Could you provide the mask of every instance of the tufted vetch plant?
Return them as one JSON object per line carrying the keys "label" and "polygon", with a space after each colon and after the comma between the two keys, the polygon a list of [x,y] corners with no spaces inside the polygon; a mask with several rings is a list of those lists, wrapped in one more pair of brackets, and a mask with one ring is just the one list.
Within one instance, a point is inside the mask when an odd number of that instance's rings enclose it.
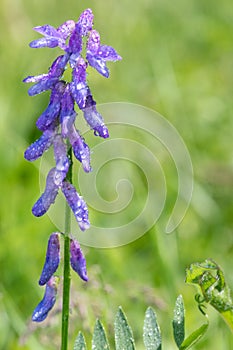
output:
{"label": "tufted vetch plant", "polygon": [[[62,339],[61,344],[61,350],[67,349],[68,343],[70,267],[79,275],[82,280],[87,281],[86,261],[78,241],[72,235],[70,231],[70,214],[71,210],[81,231],[87,230],[90,226],[87,205],[72,183],[72,168],[73,158],[77,159],[82,165],[84,171],[88,173],[91,169],[90,150],[79,130],[76,127],[76,108],[97,137],[108,138],[109,133],[102,116],[97,110],[95,101],[87,81],[89,67],[93,68],[104,77],[109,77],[109,69],[106,65],[107,61],[116,61],[122,59],[113,47],[100,44],[100,35],[93,27],[93,21],[94,17],[91,9],[87,9],[81,13],[77,22],[68,20],[56,28],[50,25],[37,26],[33,29],[43,36],[29,43],[31,48],[53,48],[58,47],[64,52],[53,61],[47,73],[34,76],[29,76],[22,80],[26,83],[34,83],[27,92],[31,97],[46,91],[50,91],[50,98],[48,106],[37,120],[36,125],[41,132],[41,136],[28,147],[23,155],[27,161],[34,161],[39,158],[51,147],[53,147],[55,166],[48,172],[44,191],[33,206],[32,213],[37,217],[44,215],[55,201],[60,190],[64,196],[67,204],[64,215],[65,221],[65,233],[56,232],[51,234],[49,238],[44,266],[39,281],[39,286],[45,286],[44,296],[35,309],[32,316],[32,321],[39,322],[44,320],[54,305],[56,300],[59,278],[55,274],[60,263],[60,237],[64,237],[63,275]],[[68,66],[71,71],[71,81],[64,80],[64,73]]]}

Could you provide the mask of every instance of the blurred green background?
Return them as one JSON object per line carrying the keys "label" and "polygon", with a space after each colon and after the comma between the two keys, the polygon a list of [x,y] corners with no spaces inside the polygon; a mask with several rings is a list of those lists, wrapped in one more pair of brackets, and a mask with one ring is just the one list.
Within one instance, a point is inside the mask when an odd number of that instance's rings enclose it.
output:
{"label": "blurred green background", "polygon": [[[32,311],[42,296],[43,291],[37,284],[43,262],[48,235],[56,229],[47,216],[37,219],[31,214],[31,207],[39,195],[39,163],[31,164],[23,159],[24,148],[39,135],[34,123],[48,103],[48,93],[30,99],[27,93],[27,86],[22,83],[24,76],[44,73],[58,53],[58,49],[31,50],[28,46],[29,42],[39,37],[31,27],[48,23],[57,26],[67,19],[77,20],[81,11],[88,7],[92,7],[95,17],[95,27],[101,34],[102,42],[114,46],[123,58],[121,62],[110,64],[111,74],[109,79],[105,79],[93,71],[89,77],[95,98],[98,103],[121,101],[136,103],[154,109],[164,116],[175,126],[188,147],[194,167],[194,191],[191,205],[181,225],[170,235],[166,235],[158,224],[142,237],[129,245],[113,249],[97,249],[84,247],[88,265],[90,282],[85,285],[74,276],[72,280],[72,299],[71,346],[77,331],[82,330],[90,343],[90,336],[96,317],[100,317],[111,337],[113,319],[119,305],[123,307],[134,332],[139,350],[143,348],[141,338],[144,313],[148,305],[153,306],[157,313],[162,332],[165,349],[174,349],[171,324],[175,299],[181,292],[184,298],[187,320],[187,335],[204,321],[194,301],[195,288],[185,285],[185,269],[190,263],[212,258],[223,268],[229,285],[233,288],[232,262],[233,254],[233,216],[232,193],[233,171],[232,143],[233,121],[232,115],[233,105],[232,93],[233,81],[233,19],[232,4],[230,0],[215,1],[211,0],[180,0],[176,1],[156,0],[135,1],[131,0],[66,1],[2,0],[0,6],[0,71],[1,75],[0,94],[0,195],[0,349],[8,350],[15,349],[58,349],[60,330],[60,299],[50,318],[42,325],[31,325],[30,318]],[[219,315],[208,307],[210,326],[206,336],[193,349],[233,349],[232,335]],[[175,172],[167,166],[168,196],[164,216],[177,195],[173,185]],[[143,182],[135,171],[134,185],[143,189]],[[100,181],[99,187],[106,191],[106,183]],[[139,195],[135,200],[140,204],[141,200]]]}

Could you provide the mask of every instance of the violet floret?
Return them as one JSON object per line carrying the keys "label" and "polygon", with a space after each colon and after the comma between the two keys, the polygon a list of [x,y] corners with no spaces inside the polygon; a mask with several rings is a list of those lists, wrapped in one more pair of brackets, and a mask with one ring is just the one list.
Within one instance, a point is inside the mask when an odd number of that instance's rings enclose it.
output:
{"label": "violet floret", "polygon": [[71,239],[70,244],[70,263],[72,268],[80,277],[82,279],[85,281],[89,281],[88,280],[86,265],[86,261],[82,251],[79,244],[77,240],[75,240]]}
{"label": "violet floret", "polygon": [[58,284],[58,277],[54,276],[52,276],[50,280],[47,282],[44,296],[40,303],[38,304],[33,313],[32,317],[32,321],[37,322],[41,322],[47,317],[49,312],[53,307],[56,301],[57,292]]}
{"label": "violet floret", "polygon": [[80,228],[83,231],[89,228],[90,226],[89,220],[88,217],[88,210],[85,202],[82,197],[78,194],[75,188],[72,184],[67,181],[63,181],[62,186],[62,191],[65,197],[67,202],[72,210]]}
{"label": "violet floret", "polygon": [[49,238],[47,247],[46,258],[41,275],[39,281],[39,285],[43,285],[47,283],[56,271],[59,265],[60,259],[60,248],[59,237],[59,233],[55,232],[57,233],[52,233]]}

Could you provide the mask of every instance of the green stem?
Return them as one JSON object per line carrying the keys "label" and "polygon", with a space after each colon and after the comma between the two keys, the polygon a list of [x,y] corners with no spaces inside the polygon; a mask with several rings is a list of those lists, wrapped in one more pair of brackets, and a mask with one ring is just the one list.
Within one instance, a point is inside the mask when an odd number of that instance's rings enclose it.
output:
{"label": "green stem", "polygon": [[[71,280],[70,273],[70,236],[69,238],[71,227],[71,210],[68,204],[66,202],[65,217],[65,221],[64,244],[64,255],[63,278],[63,293],[62,316],[62,323],[61,346],[61,350],[68,350],[68,339],[69,319],[69,315],[70,293],[70,278]],[[68,154],[70,161],[70,166],[69,171],[67,175],[67,180],[72,183],[72,156],[71,149],[69,149]]]}

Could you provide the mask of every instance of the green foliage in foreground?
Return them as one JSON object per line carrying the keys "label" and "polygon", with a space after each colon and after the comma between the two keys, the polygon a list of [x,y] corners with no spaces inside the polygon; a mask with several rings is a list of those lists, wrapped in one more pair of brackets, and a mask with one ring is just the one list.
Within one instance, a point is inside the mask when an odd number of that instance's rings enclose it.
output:
{"label": "green foliage in foreground", "polygon": [[[178,349],[182,350],[189,349],[200,340],[207,330],[208,326],[207,322],[193,332],[185,340],[185,312],[182,295],[177,298],[174,311],[173,326],[173,336]],[[136,348],[133,334],[131,328],[128,323],[126,316],[121,307],[119,309],[116,315],[114,324],[115,338],[115,350],[135,350]],[[160,329],[155,311],[150,307],[146,310],[143,331],[143,339],[146,350],[162,350],[162,338]],[[97,350],[110,349],[103,325],[97,319],[94,330],[92,341],[92,350]],[[82,333],[80,332],[75,342],[74,350],[87,350],[85,339]]]}
{"label": "green foliage in foreground", "polygon": [[[197,294],[194,299],[198,302],[198,308],[206,317],[206,322],[192,332],[189,336],[185,337],[185,309],[182,294],[176,300],[172,324],[173,328],[173,335],[176,346],[180,350],[185,350],[189,349],[199,341],[207,331],[209,323],[206,313],[203,312],[204,303],[209,303],[220,313],[227,323],[231,330],[233,330],[233,306],[230,293],[230,290],[225,281],[224,274],[218,265],[212,260],[206,260],[201,263],[193,263],[186,271],[186,283],[197,284],[201,289],[203,295]],[[114,327],[115,339],[115,350],[136,350],[133,333],[125,314],[120,306],[115,317]],[[143,340],[146,350],[162,350],[162,337],[156,314],[152,307],[148,307],[145,314],[143,330]],[[106,334],[103,326],[97,318],[93,334],[92,343],[92,350],[97,350],[110,349]],[[74,350],[87,350],[85,339],[81,331],[75,341]]]}

